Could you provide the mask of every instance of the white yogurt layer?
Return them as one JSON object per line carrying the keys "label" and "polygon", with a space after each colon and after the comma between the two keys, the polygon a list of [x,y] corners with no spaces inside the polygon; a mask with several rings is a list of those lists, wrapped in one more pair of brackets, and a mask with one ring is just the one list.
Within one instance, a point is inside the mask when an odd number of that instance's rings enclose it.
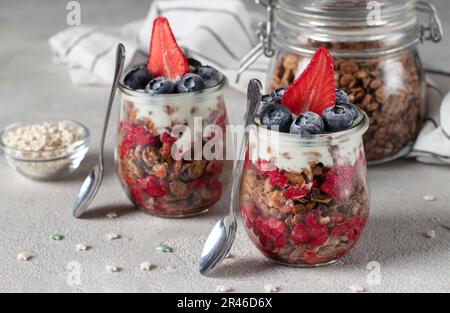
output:
{"label": "white yogurt layer", "polygon": [[363,150],[363,141],[361,136],[349,136],[346,140],[342,140],[334,145],[330,140],[330,144],[303,144],[300,137],[297,142],[294,136],[282,133],[274,132],[263,129],[258,130],[254,126],[250,134],[250,157],[252,161],[262,160],[267,161],[271,161],[271,164],[282,170],[298,172],[311,168],[311,164],[315,164],[320,162],[329,167],[344,165],[354,165]]}
{"label": "white yogurt layer", "polygon": [[134,103],[134,108],[137,109],[137,118],[150,118],[159,134],[162,134],[167,127],[171,128],[175,125],[186,125],[193,132],[197,117],[197,128],[202,126],[202,121],[207,125],[214,124],[215,121],[208,121],[207,119],[215,115],[218,117],[225,112],[225,106],[221,107],[223,102],[222,98],[213,97],[215,98],[210,98],[200,103],[192,103],[188,99],[179,101],[181,103],[162,105],[163,104],[154,105]]}

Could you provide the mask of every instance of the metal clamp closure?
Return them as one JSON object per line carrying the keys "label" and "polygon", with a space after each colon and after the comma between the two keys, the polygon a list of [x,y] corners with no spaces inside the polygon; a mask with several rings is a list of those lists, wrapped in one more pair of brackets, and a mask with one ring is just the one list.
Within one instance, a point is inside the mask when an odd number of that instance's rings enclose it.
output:
{"label": "metal clamp closure", "polygon": [[425,1],[418,1],[417,6],[417,10],[422,13],[425,13],[429,15],[429,24],[426,26],[421,24],[421,31],[420,38],[421,42],[426,41],[432,41],[436,43],[440,42],[443,38],[444,34],[443,27],[436,8],[432,3]]}

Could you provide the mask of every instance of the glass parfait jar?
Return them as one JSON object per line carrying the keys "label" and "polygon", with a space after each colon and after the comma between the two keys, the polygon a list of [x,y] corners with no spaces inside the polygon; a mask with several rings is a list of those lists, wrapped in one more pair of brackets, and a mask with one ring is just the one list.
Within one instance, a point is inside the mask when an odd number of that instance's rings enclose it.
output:
{"label": "glass parfait jar", "polygon": [[[225,159],[227,114],[224,98],[224,91],[227,86],[227,80],[224,76],[217,86],[202,91],[185,94],[159,95],[149,95],[142,91],[132,91],[121,84],[119,87],[121,95],[121,106],[115,152],[116,168],[123,187],[130,199],[141,209],[150,214],[163,217],[185,217],[207,212],[210,207],[220,199],[228,178],[227,163]],[[217,140],[212,145],[215,152],[205,154],[206,147],[215,136]]]}
{"label": "glass parfait jar", "polygon": [[318,135],[306,138],[296,135],[276,132],[254,125],[250,135],[250,142],[241,185],[241,212],[245,227],[252,241],[265,256],[277,263],[295,266],[318,266],[334,262],[349,252],[358,240],[369,216],[369,198],[366,180],[367,169],[362,137],[369,125],[368,116],[361,111],[361,117],[354,127],[344,132]]}
{"label": "glass parfait jar", "polygon": [[[327,47],[335,59],[336,87],[348,92],[350,101],[364,110],[370,118],[370,127],[364,138],[367,160],[372,163],[380,163],[401,157],[408,153],[421,128],[425,107],[426,83],[424,77],[424,70],[417,48],[419,42],[428,39],[437,42],[441,40],[442,34],[439,20],[433,6],[426,2],[411,0],[381,0],[376,2],[367,0],[352,1],[346,0],[335,1],[329,0],[269,0],[270,10],[270,21],[268,30],[261,32],[266,55],[273,56],[267,84],[269,90],[288,87],[305,68],[310,61],[315,50],[319,47]],[[419,21],[419,11],[431,13],[430,26],[424,27]]]}

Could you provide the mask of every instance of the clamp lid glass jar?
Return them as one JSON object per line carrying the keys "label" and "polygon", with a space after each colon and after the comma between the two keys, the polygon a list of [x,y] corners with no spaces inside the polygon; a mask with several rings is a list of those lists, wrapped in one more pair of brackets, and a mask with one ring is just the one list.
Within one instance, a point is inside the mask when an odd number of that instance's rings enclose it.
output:
{"label": "clamp lid glass jar", "polygon": [[[270,66],[268,86],[270,90],[289,86],[296,77],[303,71],[318,47],[327,47],[335,58],[336,87],[347,91],[351,102],[361,107],[370,116],[370,127],[364,138],[367,157],[372,163],[388,161],[405,155],[410,149],[419,132],[425,108],[425,99],[426,87],[422,63],[417,50],[418,43],[425,40],[440,41],[442,37],[442,28],[434,8],[430,3],[413,0],[347,1],[317,0],[278,0],[265,3],[272,6],[270,24],[264,38],[266,51],[274,50],[274,57]],[[419,12],[430,13],[429,25],[424,26],[420,23]]]}

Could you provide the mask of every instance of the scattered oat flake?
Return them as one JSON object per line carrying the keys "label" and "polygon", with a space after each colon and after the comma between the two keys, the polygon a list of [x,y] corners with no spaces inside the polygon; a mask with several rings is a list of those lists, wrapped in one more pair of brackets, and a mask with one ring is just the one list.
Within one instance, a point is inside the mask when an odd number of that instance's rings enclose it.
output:
{"label": "scattered oat flake", "polygon": [[117,266],[113,265],[107,265],[106,268],[107,271],[111,273],[116,273],[121,271],[121,268]]}
{"label": "scattered oat flake", "polygon": [[87,245],[83,244],[79,244],[77,245],[76,246],[76,250],[79,251],[86,251],[90,249],[91,247]]}
{"label": "scattered oat flake", "polygon": [[170,247],[164,244],[160,244],[157,248],[157,250],[162,252],[165,253],[169,253],[173,251],[174,250]]}
{"label": "scattered oat flake", "polygon": [[423,200],[427,201],[432,202],[436,200],[436,197],[430,194],[427,194],[423,196]]}
{"label": "scattered oat flake", "polygon": [[122,237],[118,234],[114,233],[109,233],[111,234],[107,234],[108,241],[109,240],[116,240],[121,238]]}
{"label": "scattered oat flake", "polygon": [[432,231],[429,231],[425,233],[424,234],[425,237],[430,239],[434,239],[436,236],[436,234],[434,230],[430,230]]}
{"label": "scattered oat flake", "polygon": [[233,290],[233,288],[226,286],[217,286],[216,288],[216,292],[222,293],[226,293],[234,291]]}
{"label": "scattered oat flake", "polygon": [[60,234],[55,234],[51,236],[52,240],[56,241],[60,241],[64,239],[64,236]]}
{"label": "scattered oat flake", "polygon": [[140,266],[141,271],[150,271],[156,267],[156,266],[151,263],[147,261],[148,262],[143,262]]}
{"label": "scattered oat flake", "polygon": [[118,214],[115,212],[111,212],[106,215],[107,217],[108,218],[113,219],[118,218]]}
{"label": "scattered oat flake", "polygon": [[361,293],[366,291],[367,290],[363,287],[359,285],[353,285],[349,287],[349,290],[355,293]]}
{"label": "scattered oat flake", "polygon": [[19,253],[17,257],[17,260],[22,261],[29,261],[32,257],[33,256],[28,253],[24,252],[20,253]]}
{"label": "scattered oat flake", "polygon": [[266,293],[275,293],[279,291],[281,289],[277,286],[276,286],[269,284],[264,286],[264,289]]}

